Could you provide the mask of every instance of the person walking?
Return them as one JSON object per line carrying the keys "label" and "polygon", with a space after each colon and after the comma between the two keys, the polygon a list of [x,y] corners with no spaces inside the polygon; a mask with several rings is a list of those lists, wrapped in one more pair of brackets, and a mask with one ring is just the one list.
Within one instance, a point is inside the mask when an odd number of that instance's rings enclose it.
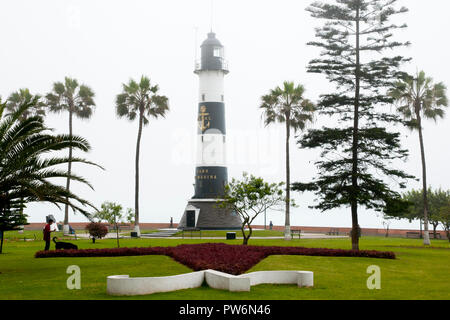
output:
{"label": "person walking", "polygon": [[55,220],[49,219],[43,230],[43,240],[46,242],[44,251],[48,251],[50,247],[50,237],[52,231],[53,233],[52,223],[53,225],[54,221]]}

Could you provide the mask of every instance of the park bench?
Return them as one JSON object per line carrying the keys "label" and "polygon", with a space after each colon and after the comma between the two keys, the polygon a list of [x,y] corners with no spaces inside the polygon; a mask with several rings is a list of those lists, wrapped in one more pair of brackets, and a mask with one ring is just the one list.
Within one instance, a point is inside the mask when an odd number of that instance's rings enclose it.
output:
{"label": "park bench", "polygon": [[409,238],[419,238],[421,237],[421,233],[419,232],[406,232],[406,237]]}
{"label": "park bench", "polygon": [[437,239],[442,239],[441,234],[438,232],[437,231],[435,236],[434,237],[434,232],[430,231],[432,232],[429,232],[430,238]]}
{"label": "park bench", "polygon": [[[422,238],[421,233],[419,232],[407,232],[406,235],[407,238]],[[436,232],[436,236],[434,236],[434,232],[433,231],[429,231],[429,237],[435,239],[442,239],[441,234],[438,232]]]}
{"label": "park bench", "polygon": [[293,240],[294,235],[298,235],[299,239],[301,238],[301,230],[297,229],[293,229],[295,230],[291,230],[291,237]]}
{"label": "park bench", "polygon": [[335,228],[331,228],[329,232],[328,231],[327,235],[339,235],[339,229]]}

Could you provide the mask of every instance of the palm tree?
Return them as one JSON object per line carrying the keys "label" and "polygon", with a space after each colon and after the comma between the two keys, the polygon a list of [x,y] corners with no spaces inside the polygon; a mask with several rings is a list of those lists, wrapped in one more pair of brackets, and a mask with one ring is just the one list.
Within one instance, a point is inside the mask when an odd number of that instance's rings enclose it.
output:
{"label": "palm tree", "polygon": [[19,119],[21,122],[29,118],[29,117],[38,116],[44,117],[46,112],[45,111],[45,106],[40,95],[35,95],[31,94],[28,88],[24,88],[12,93],[8,98],[6,104],[6,108],[10,115],[18,111],[24,104],[28,104],[29,106],[21,115]]}
{"label": "palm tree", "polygon": [[143,126],[148,125],[150,116],[154,118],[165,117],[166,113],[169,109],[168,102],[168,98],[164,96],[158,95],[159,88],[158,85],[152,85],[148,77],[142,76],[139,83],[132,79],[130,80],[128,84],[123,84],[123,92],[116,97],[116,112],[119,117],[126,117],[129,121],[133,121],[137,118],[139,122],[136,150],[135,165],[135,226],[134,230],[140,238],[139,217],[139,165],[140,145]]}
{"label": "palm tree", "polygon": [[268,95],[263,96],[260,108],[264,110],[265,124],[266,126],[274,122],[285,123],[286,131],[286,188],[285,223],[285,240],[291,239],[290,232],[290,208],[291,204],[290,193],[290,150],[289,146],[291,129],[295,132],[299,130],[303,131],[308,123],[313,121],[313,114],[315,110],[314,104],[309,100],[303,97],[305,90],[304,86],[300,85],[295,86],[294,82],[284,82],[283,88],[278,87],[270,91]]}
{"label": "palm tree", "polygon": [[395,83],[395,87],[389,92],[390,96],[394,98],[399,105],[398,112],[402,114],[409,121],[408,126],[411,129],[417,129],[419,133],[419,138],[421,151],[422,169],[423,196],[424,208],[424,245],[430,245],[428,226],[429,217],[428,216],[429,208],[427,190],[428,189],[427,182],[426,161],[423,134],[422,118],[432,119],[436,122],[438,118],[443,118],[445,114],[444,107],[448,107],[448,100],[446,96],[446,87],[442,82],[434,84],[432,78],[426,76],[424,71],[417,73],[415,78],[410,76]]}
{"label": "palm tree", "polygon": [[[47,104],[51,112],[58,113],[64,111],[68,111],[69,115],[69,137],[73,137],[73,117],[75,116],[81,119],[86,119],[91,118],[95,104],[93,99],[95,94],[87,85],[79,85],[77,80],[66,77],[64,83],[60,82],[53,83],[53,91],[46,95]],[[70,191],[70,186],[72,166],[72,147],[69,146],[68,171],[66,186],[67,191]],[[69,206],[65,205],[64,226],[63,230],[65,234],[69,233]]]}
{"label": "palm tree", "polygon": [[20,120],[24,120],[29,117],[36,116],[45,116],[45,105],[40,95],[34,95],[30,93],[29,89],[24,88],[12,93],[7,100],[6,107],[10,114],[16,112],[21,106],[25,104],[30,103],[30,107],[21,115]]}
{"label": "palm tree", "polygon": [[34,108],[33,102],[27,102],[20,105],[15,112],[6,115],[6,104],[0,103],[0,232],[15,229],[26,222],[26,215],[21,211],[25,205],[31,202],[49,202],[56,205],[65,204],[89,218],[91,214],[83,207],[87,206],[96,209],[91,203],[75,195],[65,188],[54,183],[54,178],[70,178],[92,187],[84,178],[61,169],[60,165],[68,163],[69,161],[94,165],[93,163],[81,158],[71,158],[55,156],[52,153],[63,151],[69,148],[77,149],[86,152],[90,150],[90,145],[86,140],[78,136],[58,135],[52,134],[51,130],[45,127],[43,118],[39,116],[30,116],[22,121],[24,114],[30,113],[30,108]]}

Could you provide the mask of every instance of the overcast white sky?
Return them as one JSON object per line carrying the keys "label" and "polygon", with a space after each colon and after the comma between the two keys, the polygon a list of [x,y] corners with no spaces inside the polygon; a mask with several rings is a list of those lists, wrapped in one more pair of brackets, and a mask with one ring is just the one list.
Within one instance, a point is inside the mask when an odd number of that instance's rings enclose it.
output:
{"label": "overcast white sky", "polygon": [[[152,121],[143,132],[141,162],[141,222],[169,222],[171,216],[178,222],[193,191],[195,156],[198,78],[193,72],[196,49],[210,31],[211,0],[136,0],[132,1],[92,0],[86,1],[64,0],[2,0],[0,4],[0,95],[5,98],[13,91],[26,87],[34,93],[45,94],[51,90],[52,83],[70,76],[91,87],[96,93],[96,111],[89,121],[74,120],[74,132],[87,138],[93,146],[87,157],[105,167],[106,171],[75,164],[74,171],[88,179],[95,186],[95,191],[73,183],[73,190],[99,207],[103,201],[113,201],[134,208],[134,165],[137,124],[116,117],[114,102],[122,84],[132,78],[138,79],[142,74],[149,76],[170,100],[170,112],[166,119]],[[313,26],[318,23],[303,9],[313,1],[307,0],[214,0],[213,28],[225,48],[231,71],[226,80],[226,106],[227,118],[229,178],[240,177],[244,170],[272,181],[284,180],[284,129],[282,125],[264,128],[259,107],[260,97],[286,80],[304,84],[307,89],[306,96],[313,100],[330,88],[324,76],[308,74],[305,65],[318,54],[317,49],[305,45],[314,38]],[[412,46],[403,52],[414,60],[403,68],[410,73],[421,68],[436,80],[450,84],[448,61],[450,21],[448,17],[450,3],[445,0],[401,0],[401,4],[407,6],[411,11],[401,17],[410,27],[398,34],[400,38],[412,41]],[[450,154],[449,129],[450,121],[449,117],[437,124],[426,122],[425,133],[429,185],[450,190],[450,173],[448,166]],[[315,199],[313,194],[295,195],[299,207],[292,210],[291,225],[351,227],[350,209],[344,209],[323,213],[308,209]],[[314,175],[318,151],[297,150],[292,141],[291,181],[308,180]],[[404,131],[404,146],[410,149],[410,159],[400,167],[420,178],[421,166],[417,133]],[[64,213],[51,205],[35,204],[28,208],[29,222],[42,222],[47,214],[52,214],[61,221]],[[360,227],[382,228],[382,219],[372,212],[360,209]],[[68,132],[68,114],[47,116],[47,124],[61,134]],[[266,219],[277,225],[284,225],[284,214],[272,211]],[[391,228],[419,227],[417,222],[411,225],[405,220],[391,223]],[[70,221],[87,221],[79,214],[71,214]],[[421,188],[420,182],[411,181],[409,188]],[[262,215],[255,223],[264,224]]]}

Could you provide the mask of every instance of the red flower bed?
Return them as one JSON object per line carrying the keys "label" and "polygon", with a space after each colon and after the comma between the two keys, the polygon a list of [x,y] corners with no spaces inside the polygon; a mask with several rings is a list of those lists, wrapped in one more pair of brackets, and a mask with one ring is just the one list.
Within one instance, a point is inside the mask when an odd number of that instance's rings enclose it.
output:
{"label": "red flower bed", "polygon": [[156,255],[166,255],[196,271],[211,269],[237,275],[243,273],[268,256],[273,255],[295,255],[318,256],[353,257],[381,258],[388,259],[395,259],[395,254],[392,252],[368,251],[359,251],[336,249],[293,247],[246,246],[242,245],[230,245],[218,243],[214,244],[208,242],[207,244],[185,245],[174,247],[121,248],[115,249],[96,249],[41,251],[37,252],[35,258],[58,257],[104,257],[127,256]]}
{"label": "red flower bed", "polygon": [[147,247],[143,248],[123,248],[101,249],[90,249],[68,250],[59,250],[39,251],[35,253],[35,258],[65,257],[107,257],[130,256],[155,255],[168,255],[168,248],[162,247]]}
{"label": "red flower bed", "polygon": [[181,245],[175,248],[172,253],[172,258],[196,271],[211,269],[237,275],[243,273],[259,262],[270,254],[265,247],[218,244],[199,244],[197,245]]}
{"label": "red flower bed", "polygon": [[363,257],[374,258],[395,259],[395,254],[391,252],[367,251],[359,251],[336,249],[308,248],[300,247],[251,246],[218,244],[199,244],[197,245],[181,245],[173,249],[170,255],[173,259],[187,266],[196,271],[211,269],[237,275],[244,273],[263,259],[271,255],[295,255],[318,256],[353,257]]}

